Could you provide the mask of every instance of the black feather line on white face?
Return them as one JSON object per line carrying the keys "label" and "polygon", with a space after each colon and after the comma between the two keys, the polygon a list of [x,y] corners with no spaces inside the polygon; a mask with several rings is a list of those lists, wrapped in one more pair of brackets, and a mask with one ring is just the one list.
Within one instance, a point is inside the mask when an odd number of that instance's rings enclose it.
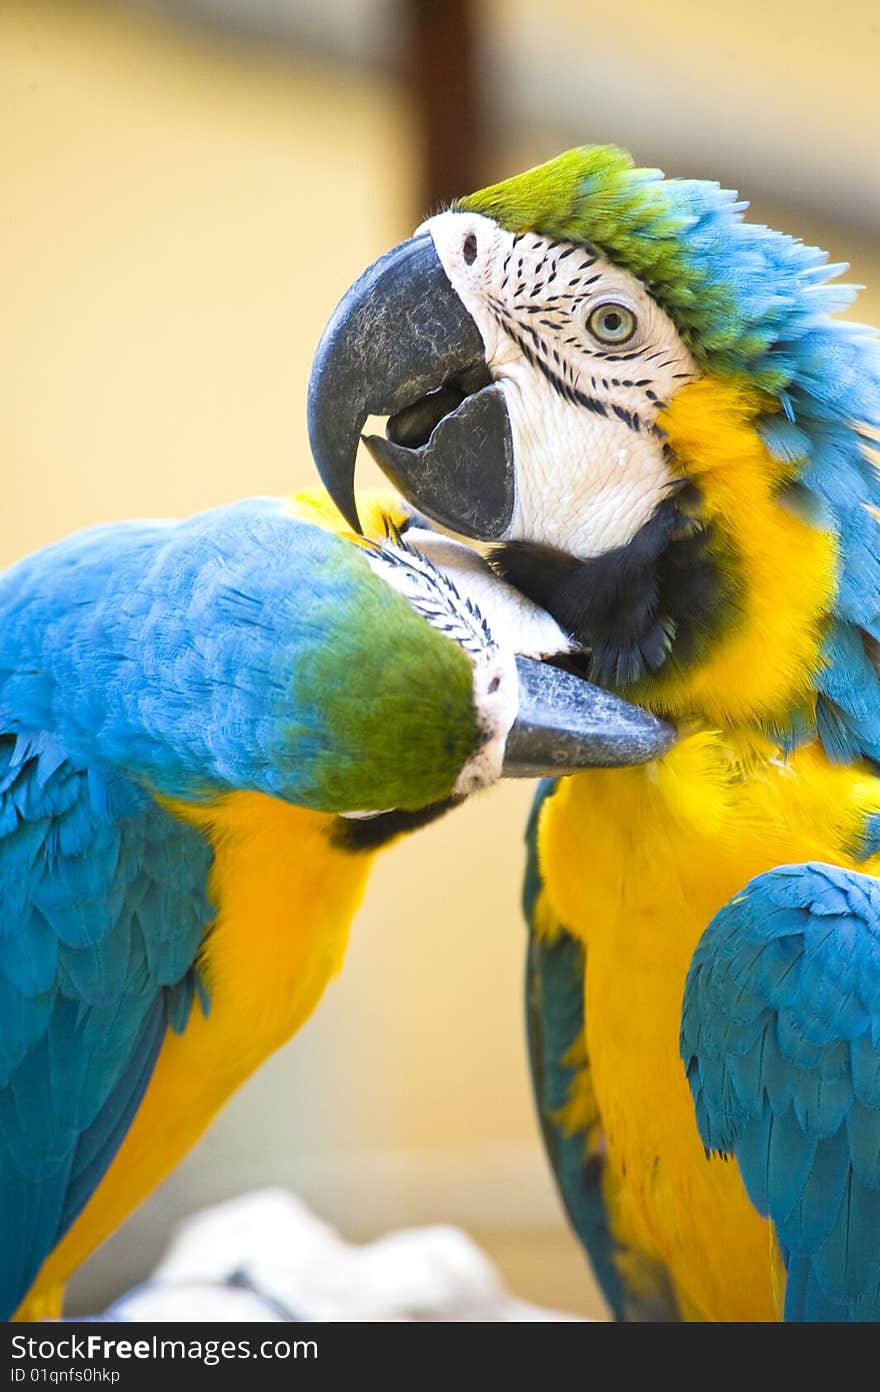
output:
{"label": "black feather line on white face", "polygon": [[[515,473],[515,502],[505,535],[492,540],[533,542],[582,560],[626,547],[662,504],[674,479],[668,466],[658,416],[684,382],[697,378],[700,372],[672,321],[637,278],[587,246],[561,242],[530,232],[511,234],[485,216],[454,209],[430,219],[420,230],[430,232],[447,277],[481,333],[489,376],[501,388],[509,425]],[[471,257],[462,256],[465,238],[477,248]]]}
{"label": "black feather line on white face", "polygon": [[461,769],[451,791],[453,797],[463,797],[496,781],[502,773],[506,743],[517,714],[519,702],[517,666],[512,650],[497,643],[479,607],[469,598],[462,595],[455,582],[420,551],[407,544],[390,524],[385,540],[364,542],[371,569],[403,597],[417,614],[466,653],[472,663],[473,683],[472,688],[476,741],[472,754]]}
{"label": "black feather line on white face", "polygon": [[498,646],[480,609],[470,598],[462,595],[452,578],[440,570],[423,554],[407,544],[398,531],[389,524],[387,538],[383,541],[367,541],[366,546],[372,567],[399,591],[417,614],[465,650],[474,662],[489,660],[498,653]]}
{"label": "black feather line on white face", "polygon": [[[499,332],[514,342],[526,360],[543,374],[559,396],[598,415],[613,416],[634,433],[654,432],[654,417],[664,401],[657,388],[672,389],[674,379],[667,372],[685,368],[684,377],[692,376],[688,355],[671,322],[634,277],[605,261],[595,249],[524,233],[512,235],[495,228],[498,245],[486,255],[486,237],[468,233],[484,253],[481,302]],[[591,328],[604,309],[617,314],[620,340],[617,344]],[[511,248],[498,265],[498,258],[508,244]]]}

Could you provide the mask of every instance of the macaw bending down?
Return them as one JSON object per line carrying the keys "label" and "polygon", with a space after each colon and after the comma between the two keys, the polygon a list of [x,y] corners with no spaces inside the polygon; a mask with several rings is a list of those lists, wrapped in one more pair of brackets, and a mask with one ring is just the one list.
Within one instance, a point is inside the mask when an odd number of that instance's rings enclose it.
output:
{"label": "macaw bending down", "polygon": [[356,436],[368,412],[390,415],[386,436],[366,443],[402,494],[453,532],[491,542],[495,572],[549,612],[578,646],[590,678],[678,724],[681,740],[663,759],[640,768],[578,773],[542,789],[529,832],[529,1039],[541,1124],[567,1207],[618,1318],[873,1320],[880,1318],[880,634],[880,482],[870,440],[880,425],[880,363],[872,332],[830,317],[852,299],[821,252],[741,218],[744,205],[712,183],[663,178],[612,147],[585,147],[459,201],[382,259],[344,298],[317,352],[311,391],[311,435],[320,473],[352,525]]}
{"label": "macaw bending down", "polygon": [[[498,645],[481,614],[433,564],[390,526],[390,539],[364,547],[327,530],[335,511],[326,502],[261,499],[218,509],[181,523],[149,522],[97,527],[34,554],[0,577],[0,1317],[34,1318],[59,1311],[62,1284],[77,1265],[175,1165],[234,1089],[307,1018],[340,963],[374,850],[501,775],[647,756],[670,739],[662,724],[599,693],[584,702],[585,682]],[[544,646],[556,625],[534,613]]]}

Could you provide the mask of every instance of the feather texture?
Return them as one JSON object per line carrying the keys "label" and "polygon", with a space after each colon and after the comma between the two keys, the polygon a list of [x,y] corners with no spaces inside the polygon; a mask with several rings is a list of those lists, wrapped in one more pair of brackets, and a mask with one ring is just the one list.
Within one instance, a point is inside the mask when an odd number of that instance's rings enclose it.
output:
{"label": "feather texture", "polygon": [[[744,219],[745,204],[712,182],[663,178],[659,171],[636,168],[625,151],[584,146],[460,201],[459,209],[495,219],[508,232],[577,245],[633,274],[674,323],[700,374],[665,394],[656,422],[674,479],[696,494],[695,517],[716,539],[725,603],[712,596],[698,646],[682,645],[677,630],[657,666],[607,668],[599,678],[657,712],[717,733],[690,737],[652,771],[579,776],[554,799],[543,843],[548,891],[590,959],[589,1030],[593,1073],[607,1110],[606,1190],[615,1181],[629,1196],[628,1218],[648,1250],[661,1249],[687,1316],[768,1318],[775,1294],[767,1280],[766,1237],[726,1156],[735,1155],[752,1205],[772,1219],[787,1272],[786,1316],[793,1319],[880,1319],[880,1253],[876,1196],[880,1189],[880,1073],[879,882],[855,870],[880,850],[880,470],[880,357],[876,331],[834,317],[854,296],[819,249]],[[601,558],[621,584],[612,636],[643,602],[613,553]],[[688,755],[702,739],[732,776],[714,790]],[[669,1046],[679,1027],[702,1149]],[[536,478],[552,478],[555,443],[548,437]],[[688,977],[683,1022],[679,1006],[694,947],[705,930]],[[644,1075],[658,1060],[656,1088]]]}
{"label": "feather texture", "polygon": [[[786,1319],[878,1320],[880,1257],[880,1094],[877,1089],[880,1009],[880,884],[874,878],[830,865],[815,863],[780,868],[758,877],[712,920],[696,950],[686,986],[680,1043],[706,1148],[735,1155],[753,1204],[774,1222],[789,1273],[785,1307]],[[728,1052],[727,1037],[743,991],[761,999],[760,1038],[745,1070]],[[768,954],[776,969],[766,971]]]}
{"label": "feather texture", "polygon": [[[199,940],[214,914],[205,894],[212,853],[202,837],[167,814],[145,791],[119,777],[96,809],[87,772],[71,761],[58,762],[58,746],[52,738],[0,736],[0,1004],[0,1198],[5,1238],[0,1255],[0,1310],[9,1318],[48,1251],[55,1245],[102,1176],[146,1087],[169,1017],[181,1028],[192,996],[191,977]],[[174,912],[154,890],[168,884],[169,864],[174,868]]]}
{"label": "feather texture", "polygon": [[556,922],[546,898],[538,863],[537,831],[542,805],[554,793],[555,783],[547,779],[539,785],[527,832],[528,862],[522,903],[529,928],[526,976],[526,1014],[531,1078],[546,1151],[570,1222],[585,1249],[598,1282],[616,1320],[677,1320],[678,1314],[674,1296],[663,1269],[639,1253],[625,1252],[612,1230],[603,1187],[602,1125],[591,1084],[584,1040],[584,976],[586,963],[583,945]]}

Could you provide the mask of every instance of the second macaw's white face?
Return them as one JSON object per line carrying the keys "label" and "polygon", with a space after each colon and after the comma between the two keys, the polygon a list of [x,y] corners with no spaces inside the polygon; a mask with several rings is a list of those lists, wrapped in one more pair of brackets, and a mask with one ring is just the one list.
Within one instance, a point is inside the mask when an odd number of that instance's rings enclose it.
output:
{"label": "second macaw's white face", "polygon": [[674,480],[656,424],[658,414],[683,384],[700,374],[674,325],[636,278],[586,248],[532,233],[511,234],[484,216],[450,210],[428,220],[418,230],[430,234],[444,270],[483,338],[489,374],[503,389],[513,439],[516,483],[514,513],[505,539],[536,542],[581,558],[597,557],[629,543],[667,495]]}

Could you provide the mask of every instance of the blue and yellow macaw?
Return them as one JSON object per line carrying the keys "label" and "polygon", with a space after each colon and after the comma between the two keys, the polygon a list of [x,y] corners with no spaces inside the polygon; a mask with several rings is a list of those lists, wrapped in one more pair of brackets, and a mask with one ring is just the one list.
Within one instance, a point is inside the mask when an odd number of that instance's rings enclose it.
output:
{"label": "blue and yellow macaw", "polygon": [[357,434],[368,412],[389,415],[386,436],[366,443],[394,485],[422,511],[456,533],[490,542],[495,573],[556,617],[591,679],[677,724],[680,740],[665,757],[641,767],[579,773],[542,787],[529,832],[529,1037],[538,1110],[564,1200],[617,1317],[722,1320],[880,1320],[880,477],[872,447],[880,427],[880,361],[873,332],[832,317],[853,298],[820,251],[743,219],[744,205],[713,183],[664,178],[613,147],[585,147],[454,203],[382,259],[344,298],[317,353],[311,390],[312,439],[321,474],[352,526],[358,519],[352,492]]}
{"label": "blue and yellow macaw", "polygon": [[482,615],[399,533],[408,519],[373,506],[376,542],[334,535],[339,517],[326,499],[252,500],[181,521],[95,527],[37,553],[0,575],[0,1316],[31,1319],[59,1312],[63,1284],[78,1264],[176,1164],[234,1089],[305,1021],[340,962],[375,850],[500,776],[605,759],[647,757],[663,727],[597,693],[590,719],[582,720],[584,682],[539,662],[523,663],[495,641]]}

